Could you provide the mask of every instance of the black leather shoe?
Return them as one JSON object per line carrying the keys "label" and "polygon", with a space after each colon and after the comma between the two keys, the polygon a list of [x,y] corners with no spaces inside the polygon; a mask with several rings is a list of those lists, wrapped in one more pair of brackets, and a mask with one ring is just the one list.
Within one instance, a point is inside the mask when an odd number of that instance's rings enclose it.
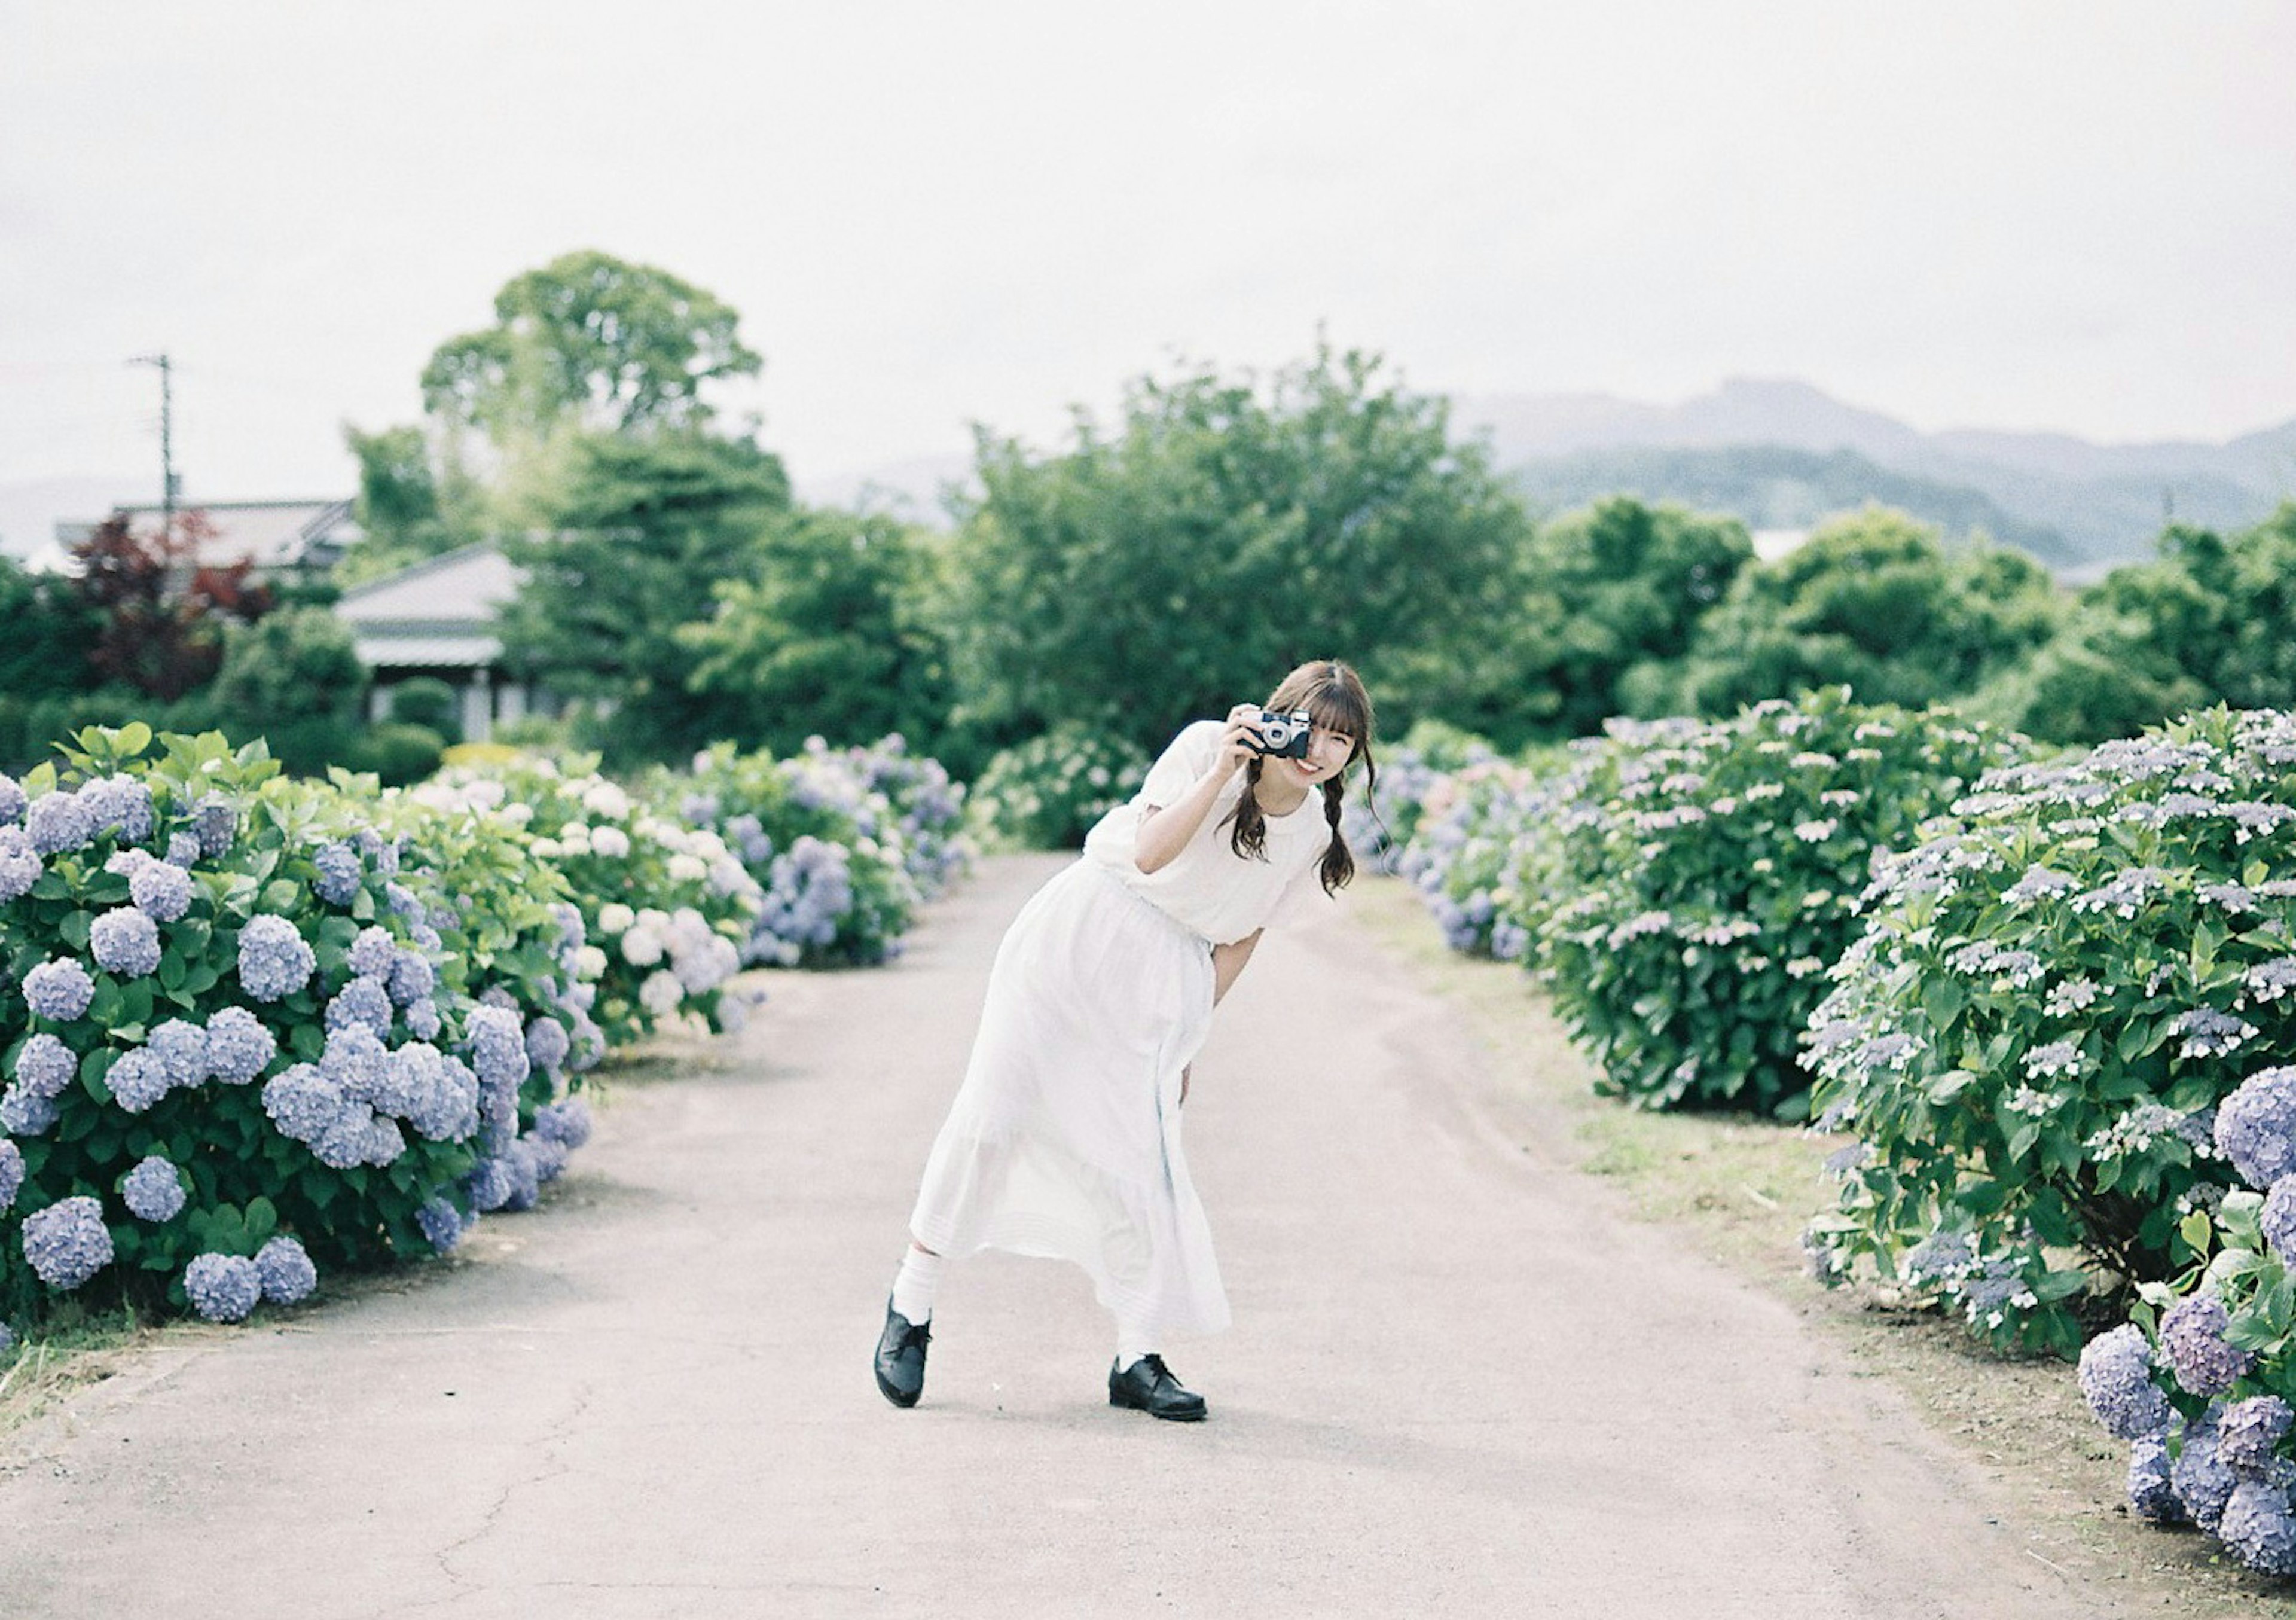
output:
{"label": "black leather shoe", "polygon": [[873,1367],[877,1386],[886,1399],[898,1407],[911,1408],[917,1402],[922,1391],[927,1347],[931,1337],[930,1324],[912,1324],[896,1311],[889,1299],[885,1325],[874,1352]]}
{"label": "black leather shoe", "polygon": [[1158,1419],[1185,1422],[1201,1421],[1207,1416],[1207,1405],[1201,1396],[1182,1387],[1157,1353],[1143,1356],[1128,1369],[1119,1371],[1112,1362],[1109,1380],[1109,1399],[1111,1406],[1143,1410]]}

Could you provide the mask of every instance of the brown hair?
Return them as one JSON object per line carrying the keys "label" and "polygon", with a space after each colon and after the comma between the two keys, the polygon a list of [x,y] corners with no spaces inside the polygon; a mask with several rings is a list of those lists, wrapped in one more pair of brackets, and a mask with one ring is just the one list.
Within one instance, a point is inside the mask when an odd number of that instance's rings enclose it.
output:
{"label": "brown hair", "polygon": [[[1320,784],[1331,839],[1321,861],[1320,880],[1327,894],[1351,882],[1357,866],[1341,829],[1348,769],[1363,761],[1366,802],[1370,802],[1377,773],[1372,749],[1375,720],[1372,703],[1358,676],[1350,667],[1334,659],[1301,664],[1286,676],[1262,707],[1276,713],[1305,710],[1317,726],[1352,736],[1353,749],[1342,770]],[[1246,767],[1246,788],[1223,824],[1230,826],[1231,851],[1239,857],[1265,859],[1266,818],[1255,794],[1264,762],[1256,758]]]}

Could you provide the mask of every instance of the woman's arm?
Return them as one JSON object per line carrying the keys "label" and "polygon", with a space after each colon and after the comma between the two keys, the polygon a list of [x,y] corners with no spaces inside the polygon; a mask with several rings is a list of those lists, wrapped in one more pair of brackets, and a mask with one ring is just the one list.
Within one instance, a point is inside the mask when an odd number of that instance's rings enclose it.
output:
{"label": "woman's arm", "polygon": [[1215,1004],[1221,1000],[1232,987],[1250,958],[1263,931],[1257,930],[1239,941],[1213,946],[1212,958],[1215,976],[1214,993]]}
{"label": "woman's arm", "polygon": [[1174,804],[1144,808],[1136,827],[1134,862],[1143,875],[1152,874],[1177,858],[1201,826],[1226,781],[1254,755],[1245,740],[1257,735],[1243,717],[1258,713],[1251,705],[1241,705],[1230,711],[1218,757],[1211,768]]}

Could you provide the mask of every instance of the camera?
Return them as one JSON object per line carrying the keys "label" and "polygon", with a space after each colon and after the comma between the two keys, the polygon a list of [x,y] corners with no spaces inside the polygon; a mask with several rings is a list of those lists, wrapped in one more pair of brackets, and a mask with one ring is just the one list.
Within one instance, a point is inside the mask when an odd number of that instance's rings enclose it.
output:
{"label": "camera", "polygon": [[1308,753],[1313,723],[1311,714],[1303,711],[1281,714],[1261,710],[1250,723],[1259,736],[1257,744],[1247,740],[1247,745],[1261,755],[1303,760]]}

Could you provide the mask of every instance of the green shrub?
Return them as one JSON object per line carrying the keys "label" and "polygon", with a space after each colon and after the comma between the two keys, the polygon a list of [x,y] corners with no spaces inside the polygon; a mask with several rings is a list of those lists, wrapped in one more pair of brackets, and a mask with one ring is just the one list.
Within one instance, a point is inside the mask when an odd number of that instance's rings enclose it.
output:
{"label": "green shrub", "polygon": [[1111,809],[1128,801],[1145,776],[1150,761],[1137,747],[1111,734],[1079,723],[1063,721],[1036,738],[996,754],[971,789],[974,825],[983,841],[994,847],[1032,849],[1079,848],[1091,827]]}
{"label": "green shrub", "polygon": [[1836,1273],[1861,1264],[1957,1303],[1988,1337],[2069,1349],[2079,1345],[2078,1295],[2169,1278],[2196,1257],[2182,1222],[2230,1180],[2210,1145],[2211,1112],[2256,1066],[2296,1062],[2296,720],[2274,712],[2216,710],[2060,763],[1999,771],[1956,807],[1958,818],[1882,868],[1873,888],[1877,907],[1812,1026],[1808,1057],[1825,1123],[1857,1131],[1869,1155],[1848,1171],[1837,1211],[1813,1229],[1812,1245]]}
{"label": "green shrub", "polygon": [[434,677],[415,677],[397,683],[389,688],[388,718],[391,722],[428,728],[449,745],[462,740],[460,695],[450,683]]}
{"label": "green shrub", "polygon": [[384,786],[405,786],[424,779],[438,770],[447,744],[439,732],[422,725],[387,722],[369,728],[348,749],[349,762],[355,769],[373,773]]}

